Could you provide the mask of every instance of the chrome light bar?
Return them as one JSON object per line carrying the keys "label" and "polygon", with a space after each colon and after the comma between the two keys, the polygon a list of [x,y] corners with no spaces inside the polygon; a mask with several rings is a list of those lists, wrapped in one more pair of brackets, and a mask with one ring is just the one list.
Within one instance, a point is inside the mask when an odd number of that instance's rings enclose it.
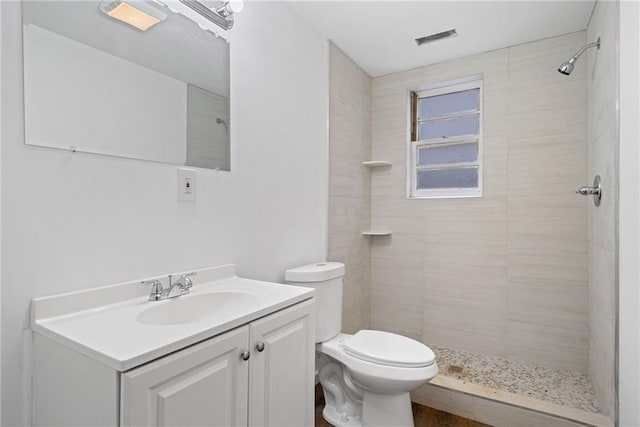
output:
{"label": "chrome light bar", "polygon": [[243,8],[242,1],[235,1],[229,0],[223,1],[221,6],[216,9],[211,9],[201,2],[197,0],[180,0],[178,1],[211,22],[212,22],[225,30],[230,30],[234,24],[234,14],[240,12]]}

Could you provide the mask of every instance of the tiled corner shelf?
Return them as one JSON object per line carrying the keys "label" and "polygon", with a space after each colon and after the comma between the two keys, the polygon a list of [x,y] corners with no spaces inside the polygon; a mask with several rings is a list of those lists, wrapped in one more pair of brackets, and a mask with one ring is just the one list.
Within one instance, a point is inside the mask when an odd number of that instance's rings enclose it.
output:
{"label": "tiled corner shelf", "polygon": [[385,230],[381,229],[379,230],[370,230],[364,231],[361,233],[365,236],[389,236],[393,233],[389,230]]}
{"label": "tiled corner shelf", "polygon": [[363,165],[369,168],[388,167],[392,165],[391,162],[385,161],[378,161],[373,160],[369,161],[366,161],[362,162]]}
{"label": "tiled corner shelf", "polygon": [[[391,236],[392,232],[389,230],[381,228],[382,229],[372,229],[361,232],[363,236]],[[373,160],[369,161],[363,161],[362,163],[365,167],[372,168],[378,168],[389,167],[393,164],[388,161],[378,161]]]}

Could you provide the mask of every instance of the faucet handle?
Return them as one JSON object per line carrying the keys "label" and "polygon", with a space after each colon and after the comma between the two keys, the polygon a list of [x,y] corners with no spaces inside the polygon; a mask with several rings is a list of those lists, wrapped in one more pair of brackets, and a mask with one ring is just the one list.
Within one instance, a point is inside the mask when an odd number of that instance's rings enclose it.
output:
{"label": "faucet handle", "polygon": [[146,285],[150,285],[152,286],[150,295],[149,296],[149,300],[151,301],[155,301],[160,300],[162,296],[164,291],[162,283],[159,280],[155,279],[154,280],[142,281],[141,284]]}
{"label": "faucet handle", "polygon": [[179,281],[183,281],[184,284],[183,287],[188,289],[192,287],[193,285],[192,280],[189,278],[198,274],[195,270],[193,272],[181,274],[178,280]]}

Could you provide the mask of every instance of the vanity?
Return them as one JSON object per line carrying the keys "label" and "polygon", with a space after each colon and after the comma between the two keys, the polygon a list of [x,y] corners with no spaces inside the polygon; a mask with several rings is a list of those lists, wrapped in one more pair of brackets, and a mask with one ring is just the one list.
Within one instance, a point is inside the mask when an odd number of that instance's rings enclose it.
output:
{"label": "vanity", "polygon": [[198,270],[192,290],[186,295],[160,301],[149,301],[149,288],[137,281],[32,300],[33,362],[33,425],[92,426],[312,426],[314,421],[314,359],[315,325],[314,293],[312,289],[246,279],[237,277],[233,265]]}

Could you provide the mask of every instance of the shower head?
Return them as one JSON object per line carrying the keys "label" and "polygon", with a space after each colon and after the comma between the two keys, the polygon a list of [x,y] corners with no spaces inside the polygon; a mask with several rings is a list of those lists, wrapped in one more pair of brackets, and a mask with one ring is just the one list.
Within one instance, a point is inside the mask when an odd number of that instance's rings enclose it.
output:
{"label": "shower head", "polygon": [[580,56],[589,48],[594,47],[600,48],[601,40],[599,36],[597,41],[586,45],[579,50],[569,61],[562,63],[558,69],[560,73],[565,75],[569,75],[573,72],[575,63]]}
{"label": "shower head", "polygon": [[574,63],[575,63],[577,59],[576,57],[572,57],[569,61],[563,63],[558,69],[558,71],[562,74],[566,75],[570,75],[574,68]]}

